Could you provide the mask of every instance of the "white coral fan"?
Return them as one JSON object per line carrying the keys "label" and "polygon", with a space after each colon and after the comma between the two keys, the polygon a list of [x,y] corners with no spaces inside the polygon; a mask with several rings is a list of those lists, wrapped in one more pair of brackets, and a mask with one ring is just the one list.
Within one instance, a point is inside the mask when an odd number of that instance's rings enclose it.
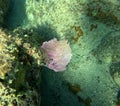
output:
{"label": "white coral fan", "polygon": [[47,42],[44,42],[41,47],[43,51],[43,57],[45,60],[45,64],[46,62],[47,67],[55,71],[55,72],[64,71],[66,68],[66,66],[70,61],[72,55],[71,53],[71,49],[67,41],[68,40],[63,40],[59,41],[55,38]]}

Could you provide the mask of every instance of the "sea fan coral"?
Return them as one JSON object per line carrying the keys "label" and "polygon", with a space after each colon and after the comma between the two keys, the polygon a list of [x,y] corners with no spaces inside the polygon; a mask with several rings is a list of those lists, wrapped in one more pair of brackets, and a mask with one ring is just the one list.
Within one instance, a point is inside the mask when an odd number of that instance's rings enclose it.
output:
{"label": "sea fan coral", "polygon": [[55,71],[55,72],[64,71],[66,68],[66,66],[70,61],[72,55],[71,53],[71,49],[67,41],[68,40],[63,40],[59,41],[55,38],[51,40],[47,42],[48,41],[44,42],[43,43],[41,47],[43,51],[43,55],[44,61],[45,62],[47,67]]}

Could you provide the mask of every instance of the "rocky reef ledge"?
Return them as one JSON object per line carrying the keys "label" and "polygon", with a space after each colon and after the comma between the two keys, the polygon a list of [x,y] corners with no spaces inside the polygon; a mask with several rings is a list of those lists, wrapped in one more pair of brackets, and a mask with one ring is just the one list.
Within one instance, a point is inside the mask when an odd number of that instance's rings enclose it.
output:
{"label": "rocky reef ledge", "polygon": [[41,74],[40,67],[41,61],[40,42],[43,39],[38,35],[32,29],[26,30],[19,28],[16,29],[12,31],[12,32],[5,29],[0,28],[0,41],[1,39],[0,46],[0,106],[40,106],[40,101],[41,101],[39,88],[40,86],[41,78]]}

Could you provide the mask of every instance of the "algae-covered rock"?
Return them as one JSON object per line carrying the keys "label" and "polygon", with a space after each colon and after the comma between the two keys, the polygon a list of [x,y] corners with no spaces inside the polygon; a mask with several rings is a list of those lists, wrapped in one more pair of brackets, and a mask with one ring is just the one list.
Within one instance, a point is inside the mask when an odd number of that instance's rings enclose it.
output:
{"label": "algae-covered rock", "polygon": [[113,63],[110,65],[110,70],[109,70],[112,77],[117,86],[120,88],[120,60],[119,62]]}
{"label": "algae-covered rock", "polygon": [[39,97],[40,95],[34,90],[36,89],[30,90],[29,88],[26,92],[22,92],[16,95],[16,90],[12,88],[4,86],[0,81],[0,106],[38,106],[38,102],[40,102],[38,98],[41,98]]}
{"label": "algae-covered rock", "polygon": [[28,65],[34,66],[35,65],[40,65],[41,61],[42,57],[41,59],[40,47],[40,43],[38,43],[40,39],[39,38],[39,37],[35,35],[31,35],[27,34],[27,31],[25,34],[21,32],[24,32],[24,30],[18,29],[14,30],[14,33],[11,33],[7,31],[0,29],[0,78],[3,79],[6,77],[6,74],[11,71],[15,72],[19,71],[19,64],[21,67],[21,64]]}
{"label": "algae-covered rock", "polygon": [[26,105],[33,106],[40,106],[40,94],[39,89],[41,80],[41,76],[40,67],[42,60],[41,56],[40,47],[41,38],[33,31],[29,30],[25,30],[18,28],[11,32],[7,30],[0,29],[0,106],[16,106],[14,105],[21,106],[28,106]]}
{"label": "algae-covered rock", "polygon": [[14,53],[18,50],[17,49],[15,46],[15,42],[14,44],[11,40],[12,39],[10,34],[9,36],[9,33],[7,33],[1,29],[0,30],[0,78],[3,79],[5,78],[6,74],[10,71],[11,71],[12,66],[13,62],[15,59]]}
{"label": "algae-covered rock", "polygon": [[0,24],[3,24],[4,20],[4,16],[5,16],[9,7],[9,0],[0,0]]}
{"label": "algae-covered rock", "polygon": [[111,1],[101,0],[103,1],[98,0],[94,1],[95,0],[90,0],[86,7],[87,11],[87,16],[88,16],[92,19],[99,21],[102,23],[106,24],[108,26],[114,29],[119,29],[120,27],[120,18],[119,5],[120,7],[119,3],[119,0],[114,1],[110,0]]}
{"label": "algae-covered rock", "polygon": [[105,63],[116,63],[120,61],[120,32],[118,31],[114,32],[111,32],[106,35],[102,40],[101,42],[95,50],[93,50],[93,53],[96,58],[100,61],[101,61]]}

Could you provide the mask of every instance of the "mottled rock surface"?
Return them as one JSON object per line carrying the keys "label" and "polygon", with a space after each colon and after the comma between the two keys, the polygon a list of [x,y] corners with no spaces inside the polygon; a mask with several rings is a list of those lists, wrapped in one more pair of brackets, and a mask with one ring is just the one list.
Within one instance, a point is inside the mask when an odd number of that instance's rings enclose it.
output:
{"label": "mottled rock surface", "polygon": [[[40,48],[39,42],[38,41],[40,40],[38,36],[34,33],[31,31],[20,29],[15,29],[13,32],[0,28],[0,106],[15,106],[13,105],[22,106],[28,106],[26,105],[33,106],[40,106],[40,102],[41,100],[39,88],[40,87],[41,77],[40,65],[41,63],[41,54],[39,49],[37,48]],[[37,39],[37,41],[35,37],[33,36],[36,35]]]}

